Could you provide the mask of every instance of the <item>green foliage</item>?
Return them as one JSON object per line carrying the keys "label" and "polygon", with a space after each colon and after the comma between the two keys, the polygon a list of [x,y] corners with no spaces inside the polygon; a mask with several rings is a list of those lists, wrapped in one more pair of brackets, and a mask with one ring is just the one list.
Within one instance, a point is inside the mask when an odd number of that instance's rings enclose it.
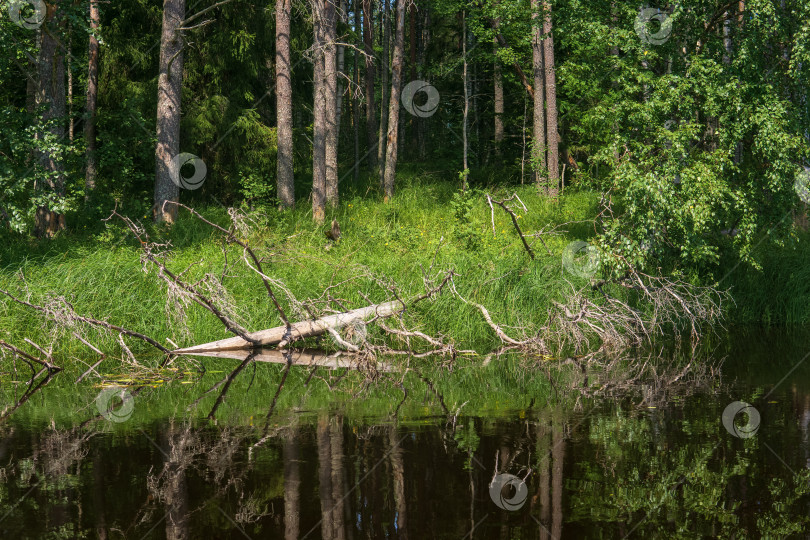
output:
{"label": "green foliage", "polygon": [[74,153],[75,149],[55,136],[50,128],[62,119],[54,119],[48,122],[43,121],[40,116],[9,107],[0,108],[0,121],[3,127],[0,143],[0,219],[13,231],[20,233],[29,233],[32,229],[36,207],[47,204],[53,211],[68,212],[75,208],[75,193],[70,193],[65,197],[45,188],[49,181],[57,181],[57,173],[48,172],[42,167],[41,156],[47,155],[69,167],[61,176],[69,175],[76,170],[69,168],[71,164],[75,164]]}
{"label": "green foliage", "polygon": [[454,193],[453,197],[449,203],[449,207],[455,220],[453,227],[453,234],[456,240],[460,242],[467,250],[475,252],[481,245],[482,237],[480,230],[474,222],[474,200],[482,194],[477,190],[465,190]]}

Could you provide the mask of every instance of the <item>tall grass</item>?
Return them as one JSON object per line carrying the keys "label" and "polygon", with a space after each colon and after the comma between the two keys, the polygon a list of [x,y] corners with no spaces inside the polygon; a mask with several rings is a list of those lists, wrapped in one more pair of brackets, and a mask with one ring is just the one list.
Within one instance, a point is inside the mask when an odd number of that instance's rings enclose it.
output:
{"label": "tall grass", "polygon": [[[409,174],[405,171],[393,202],[387,204],[360,192],[346,197],[326,218],[339,220],[343,236],[335,245],[324,236],[325,227],[314,225],[305,202],[292,212],[261,212],[247,240],[266,254],[265,272],[285,285],[297,300],[321,297],[327,286],[344,283],[330,290],[334,309],[358,307],[390,298],[394,289],[402,299],[425,292],[424,275],[435,278],[443,271],[454,269],[459,293],[488,307],[500,323],[532,330],[543,322],[548,299],[565,291],[560,255],[564,246],[573,239],[586,239],[582,230],[546,240],[551,256],[537,243],[534,247],[537,259],[529,260],[507,216],[496,207],[494,236],[487,203],[481,195],[469,194],[470,211],[463,215],[453,211],[454,185],[427,174]],[[64,295],[78,311],[145,333],[164,343],[168,338],[182,346],[227,336],[218,320],[197,306],[186,306],[184,319],[173,319],[165,285],[156,275],[154,266],[142,271],[139,247],[122,225],[110,222],[104,231],[79,238],[65,237],[49,242],[2,246],[0,286],[41,304],[54,294]],[[191,282],[207,273],[222,276],[226,257],[221,235],[182,210],[179,222],[170,229],[151,229],[152,239],[172,242],[169,267],[175,272],[195,264],[183,278]],[[495,339],[478,312],[445,293],[434,302],[425,302],[406,315],[410,324],[428,333],[447,335],[459,344],[484,350],[495,344]],[[257,276],[241,262],[241,250],[232,246],[227,251],[228,266],[222,281],[245,328],[255,330],[282,324]],[[64,336],[38,314],[5,300],[0,303],[0,325],[3,338],[17,342],[28,336],[66,354],[80,354],[84,347]],[[530,211],[520,218],[524,231],[531,231],[551,221],[582,220],[593,214],[596,197],[586,193],[566,197],[558,203],[547,202],[529,186],[516,189]],[[229,219],[223,207],[198,209],[209,219],[228,227]],[[291,301],[281,290],[275,290],[285,310],[293,316]]]}
{"label": "tall grass", "polygon": [[[396,197],[386,205],[373,192],[374,178],[348,188],[339,206],[328,211],[327,220],[338,219],[343,234],[335,245],[324,236],[325,226],[314,226],[306,200],[293,211],[281,212],[273,208],[249,214],[256,220],[245,240],[265,254],[265,272],[282,283],[298,301],[322,298],[328,286],[332,309],[359,307],[393,297],[407,298],[425,292],[424,277],[435,279],[444,271],[455,270],[457,290],[466,298],[487,306],[496,321],[516,334],[533,334],[544,324],[551,299],[562,301],[574,287],[587,285],[583,279],[563,271],[561,257],[564,247],[573,240],[588,240],[594,229],[586,222],[596,214],[598,194],[574,191],[554,201],[538,196],[533,186],[485,189],[497,197],[517,192],[528,208],[519,221],[524,232],[532,232],[550,223],[584,222],[567,226],[564,234],[549,237],[532,245],[536,258],[530,261],[506,213],[495,207],[493,235],[490,209],[481,190],[461,195],[451,175],[404,169],[399,176]],[[139,246],[122,224],[113,221],[97,232],[67,235],[48,242],[24,241],[0,246],[0,286],[41,305],[55,295],[64,295],[80,314],[89,314],[151,336],[161,342],[183,346],[228,337],[220,322],[197,305],[185,306],[180,317],[154,267],[141,265]],[[225,245],[220,234],[182,210],[179,221],[171,229],[149,228],[152,239],[171,243],[168,266],[175,272],[192,265],[183,278],[193,282],[208,273],[220,277],[239,322],[248,330],[257,330],[282,324],[257,275],[245,266],[239,247]],[[810,322],[810,287],[807,249],[798,244],[773,253],[762,272],[739,267],[728,280],[737,296],[734,317],[740,321]],[[461,347],[485,351],[500,343],[478,311],[445,292],[433,301],[420,303],[402,316],[409,327],[434,335],[442,334]],[[0,337],[18,344],[26,337],[53,348],[62,360],[88,355],[89,350],[65,331],[37,313],[2,299],[0,303]],[[231,223],[224,207],[197,208],[209,219],[227,227]],[[290,298],[277,286],[276,295],[291,318],[307,316],[296,312]],[[114,336],[91,335],[92,340],[113,348],[119,347]],[[136,351],[146,351],[143,346],[132,344]]]}

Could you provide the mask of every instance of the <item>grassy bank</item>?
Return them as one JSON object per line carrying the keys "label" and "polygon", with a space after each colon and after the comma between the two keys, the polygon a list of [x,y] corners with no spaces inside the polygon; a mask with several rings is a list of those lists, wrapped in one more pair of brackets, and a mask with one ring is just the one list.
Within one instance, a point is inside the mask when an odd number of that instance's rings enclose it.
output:
{"label": "grassy bank", "polygon": [[[326,218],[340,221],[341,241],[333,244],[323,235],[326,228],[313,225],[305,202],[293,212],[266,211],[249,214],[254,220],[245,238],[265,255],[265,272],[280,282],[275,292],[291,319],[307,316],[295,303],[309,300],[313,310],[326,308],[326,287],[334,309],[358,307],[392,298],[392,289],[402,299],[425,293],[425,277],[437,284],[445,270],[454,269],[457,289],[463,297],[486,306],[497,322],[517,333],[534,333],[545,323],[551,300],[562,301],[575,286],[584,286],[588,280],[564,271],[560,257],[566,245],[575,240],[587,241],[594,234],[592,222],[599,200],[598,193],[570,193],[553,202],[537,196],[533,186],[487,191],[501,197],[517,192],[529,211],[518,211],[522,231],[531,233],[551,223],[581,222],[563,226],[564,233],[533,242],[534,261],[527,255],[506,213],[495,207],[493,235],[490,209],[481,190],[460,196],[455,185],[429,173],[403,172],[396,197],[388,205],[367,193],[348,194]],[[121,223],[111,222],[95,232],[73,232],[50,241],[21,240],[0,245],[0,287],[43,305],[55,294],[65,295],[79,314],[91,315],[180,346],[228,337],[220,322],[200,307],[174,302],[152,265],[144,272],[140,260],[140,247]],[[153,240],[171,241],[170,268],[178,272],[192,265],[183,278],[191,282],[212,274],[225,290],[208,290],[249,331],[281,324],[258,276],[243,264],[241,249],[233,245],[226,251],[220,234],[182,210],[179,222],[169,229],[149,230]],[[729,306],[728,318],[732,322],[810,323],[810,250],[798,239],[778,250],[770,246],[762,271],[738,265],[722,282],[735,293],[736,306]],[[403,317],[408,327],[433,335],[442,335],[462,348],[489,349],[500,343],[479,312],[445,291],[434,301],[420,303]],[[55,325],[33,311],[4,300],[0,304],[1,338],[18,344],[27,336],[65,356],[88,354],[88,349],[70,336],[73,329]],[[229,219],[223,207],[197,208],[208,218],[227,227]],[[115,336],[106,336],[82,329],[93,341],[109,347],[118,347]],[[146,350],[135,342],[133,350]],[[328,340],[314,345],[331,345]]]}

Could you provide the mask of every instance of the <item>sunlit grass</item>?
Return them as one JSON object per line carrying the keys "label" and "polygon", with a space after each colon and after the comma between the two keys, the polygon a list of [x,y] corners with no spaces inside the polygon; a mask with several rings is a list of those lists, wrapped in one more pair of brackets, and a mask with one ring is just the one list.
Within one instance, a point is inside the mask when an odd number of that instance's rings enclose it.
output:
{"label": "sunlit grass", "polygon": [[[335,245],[324,236],[325,226],[314,226],[306,199],[293,211],[281,212],[272,207],[254,215],[258,219],[245,239],[265,255],[264,271],[285,285],[298,301],[321,298],[325,289],[331,285],[332,309],[355,308],[392,298],[392,286],[403,299],[425,292],[424,276],[434,280],[452,268],[460,294],[487,307],[497,322],[516,334],[534,334],[545,323],[551,299],[562,301],[574,286],[587,285],[583,279],[563,271],[560,257],[566,245],[575,240],[587,240],[595,233],[591,221],[597,212],[598,194],[570,190],[556,201],[538,195],[534,186],[492,187],[473,192],[469,219],[459,218],[451,204],[458,187],[450,175],[402,169],[394,199],[385,205],[372,188],[348,187],[338,207],[328,211],[327,223],[337,218],[343,235]],[[104,231],[85,236],[67,235],[48,242],[31,241],[0,246],[0,286],[41,305],[54,295],[64,295],[80,314],[92,315],[153,337],[170,348],[228,337],[219,320],[196,305],[184,307],[185,316],[179,318],[154,267],[144,273],[138,245],[120,223],[111,222]],[[243,264],[241,248],[230,246],[226,271],[222,236],[181,209],[180,221],[170,229],[151,229],[152,239],[171,242],[170,268],[177,272],[193,264],[185,279],[191,282],[209,273],[221,278],[238,318],[247,330],[258,330],[282,324],[257,275]],[[810,322],[810,273],[805,250],[789,247],[773,255],[761,274],[742,266],[727,281],[739,300],[730,320],[784,322]],[[479,312],[445,291],[437,300],[420,303],[403,316],[408,327],[441,336],[461,347],[487,351],[500,343]],[[26,337],[54,350],[61,365],[95,356],[64,328],[57,328],[37,313],[2,299],[0,303],[0,337],[18,344]],[[545,237],[545,244],[533,241],[534,261],[528,257],[508,216],[495,206],[494,227],[484,191],[498,198],[517,193],[529,211],[518,210],[522,232],[533,232],[547,224],[583,221],[566,226],[564,235]],[[106,351],[121,352],[116,336],[76,327]],[[230,222],[224,207],[197,208],[208,218],[227,227]],[[277,287],[275,292],[291,320],[305,315],[296,314],[287,295]],[[127,338],[132,350],[141,354],[150,348]],[[330,339],[309,345],[332,347]]]}

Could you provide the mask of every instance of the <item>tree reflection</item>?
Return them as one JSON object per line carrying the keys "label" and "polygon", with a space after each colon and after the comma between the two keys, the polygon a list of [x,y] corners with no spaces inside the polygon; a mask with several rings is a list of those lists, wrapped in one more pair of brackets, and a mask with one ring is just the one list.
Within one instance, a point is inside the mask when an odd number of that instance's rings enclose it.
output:
{"label": "tree reflection", "polygon": [[290,429],[285,435],[283,454],[284,466],[284,534],[286,540],[297,540],[299,537],[301,513],[301,484],[299,436],[298,427]]}
{"label": "tree reflection", "polygon": [[[198,419],[165,418],[146,423],[110,424],[97,415],[69,428],[11,420],[0,424],[0,519],[2,537],[186,538],[217,537],[361,539],[366,538],[566,538],[600,534],[606,537],[785,536],[800,534],[807,525],[810,435],[810,392],[796,385],[787,399],[767,402],[770,426],[746,441],[727,435],[718,421],[727,398],[717,398],[722,388],[706,391],[707,379],[682,376],[684,365],[627,369],[587,364],[556,379],[556,392],[538,397],[528,408],[462,416],[459,393],[431,373],[401,380],[408,400],[442,401],[427,415],[408,417],[410,401],[403,404],[399,381],[390,396],[391,412],[399,408],[400,416],[364,416],[337,398],[337,383],[323,392],[329,397],[315,407],[290,410],[279,394],[303,387],[291,364],[281,367],[262,395],[255,423],[233,421],[224,413],[233,409],[250,359],[213,387]],[[529,498],[522,507],[507,511],[493,503],[488,488],[495,473],[525,477]],[[205,418],[212,403],[217,407],[216,423]],[[593,396],[582,399],[583,377]]]}

